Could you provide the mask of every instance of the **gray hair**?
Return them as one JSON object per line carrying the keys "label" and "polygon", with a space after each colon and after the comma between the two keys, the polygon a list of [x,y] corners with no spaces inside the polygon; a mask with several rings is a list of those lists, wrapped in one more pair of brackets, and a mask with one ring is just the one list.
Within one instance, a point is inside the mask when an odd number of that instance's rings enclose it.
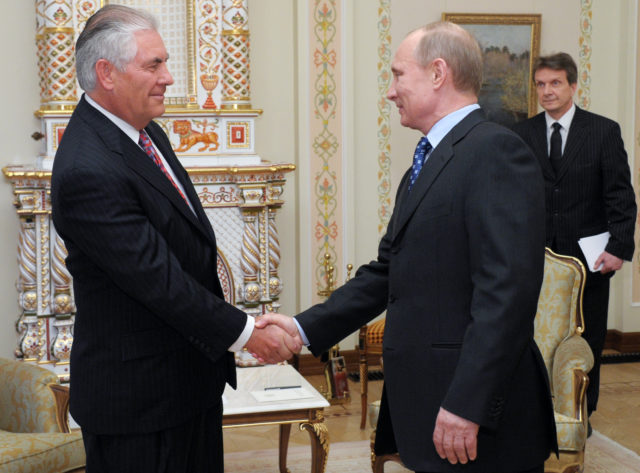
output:
{"label": "gray hair", "polygon": [[147,12],[120,5],[106,5],[89,18],[84,29],[78,38],[75,49],[77,78],[81,88],[88,92],[93,91],[96,86],[96,75],[95,66],[99,59],[105,59],[123,72],[126,66],[137,55],[137,46],[134,36],[137,31],[150,30],[158,31],[158,24],[155,18]]}
{"label": "gray hair", "polygon": [[474,36],[457,24],[444,21],[438,21],[427,25],[414,31],[420,31],[424,33],[414,52],[416,59],[421,66],[425,67],[438,58],[442,58],[452,71],[454,85],[458,91],[473,91],[477,97],[482,84],[483,64],[483,56],[481,48]]}

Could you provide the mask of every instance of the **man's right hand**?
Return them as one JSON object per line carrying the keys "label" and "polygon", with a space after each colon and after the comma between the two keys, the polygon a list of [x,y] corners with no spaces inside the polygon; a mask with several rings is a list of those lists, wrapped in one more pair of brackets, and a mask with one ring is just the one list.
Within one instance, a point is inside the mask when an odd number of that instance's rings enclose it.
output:
{"label": "man's right hand", "polygon": [[[268,363],[277,363],[291,358],[294,353],[299,353],[303,345],[294,322],[291,318],[278,314],[267,314],[267,315],[256,319],[255,326],[252,334],[245,346],[249,352],[261,362]],[[286,321],[275,321],[270,317],[275,315],[288,319],[293,326],[293,331]],[[266,316],[268,320],[264,320]]]}

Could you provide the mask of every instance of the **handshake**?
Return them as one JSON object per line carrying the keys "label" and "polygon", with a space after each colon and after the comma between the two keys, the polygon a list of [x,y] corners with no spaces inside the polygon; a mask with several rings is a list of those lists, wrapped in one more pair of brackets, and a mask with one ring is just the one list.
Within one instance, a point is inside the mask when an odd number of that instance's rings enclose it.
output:
{"label": "handshake", "polygon": [[262,316],[256,317],[254,330],[245,347],[259,362],[271,364],[281,362],[289,359],[295,354],[299,353],[304,345],[296,324],[292,318],[281,314],[273,313],[268,313]]}

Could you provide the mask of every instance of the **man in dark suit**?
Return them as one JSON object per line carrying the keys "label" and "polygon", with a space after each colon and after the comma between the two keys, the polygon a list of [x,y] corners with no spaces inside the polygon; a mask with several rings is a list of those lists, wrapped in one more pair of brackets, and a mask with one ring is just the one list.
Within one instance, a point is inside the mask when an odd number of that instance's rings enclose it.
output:
{"label": "man in dark suit", "polygon": [[[516,125],[514,129],[532,149],[537,157],[544,176],[546,197],[546,244],[555,252],[579,258],[588,269],[583,301],[585,324],[584,337],[593,351],[595,363],[589,374],[590,380],[587,395],[589,414],[596,409],[598,400],[601,356],[606,336],[610,278],[621,268],[624,260],[631,260],[634,250],[634,232],[636,216],[635,194],[630,181],[630,171],[619,125],[614,121],[579,108],[572,102],[577,86],[577,66],[567,53],[559,53],[550,56],[538,58],[534,65],[534,83],[540,104],[546,111]],[[606,245],[590,269],[578,243],[579,239],[605,233],[611,234]]]}
{"label": "man in dark suit", "polygon": [[292,318],[269,313],[256,324],[278,323],[295,336],[299,327],[315,356],[387,309],[383,351],[385,380],[375,445],[377,455],[397,451],[408,469],[425,472],[542,472],[545,459],[556,446],[552,405],[544,364],[533,338],[533,325],[543,273],[544,253],[544,208],[543,179],[533,154],[513,132],[486,120],[476,101],[482,77],[482,53],[475,39],[458,25],[440,21],[410,33],[397,50],[392,65],[394,79],[387,97],[397,105],[402,125],[419,130],[424,136],[417,147],[413,165],[400,182],[394,212],[379,246],[377,259],[359,268],[354,278],[333,293],[328,300]]}
{"label": "man in dark suit", "polygon": [[76,107],[57,152],[52,175],[53,222],[68,248],[67,267],[72,275],[77,313],[71,363],[71,413],[82,429],[87,456],[87,473],[165,472],[180,473],[222,472],[221,396],[226,382],[235,387],[235,365],[232,351],[246,347],[272,363],[291,356],[291,351],[301,349],[280,329],[270,331],[254,330],[253,319],[225,301],[217,275],[215,236],[187,174],[178,161],[164,132],[151,120],[164,112],[164,92],[173,81],[167,67],[167,53],[152,16],[123,6],[108,5],[91,17],[78,39],[76,49],[78,80],[86,93]]}

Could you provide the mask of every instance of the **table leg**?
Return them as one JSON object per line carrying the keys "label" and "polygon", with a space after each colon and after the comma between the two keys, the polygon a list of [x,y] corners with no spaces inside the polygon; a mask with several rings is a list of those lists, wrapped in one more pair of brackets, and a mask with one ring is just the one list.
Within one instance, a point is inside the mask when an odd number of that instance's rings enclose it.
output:
{"label": "table leg", "polygon": [[279,451],[279,463],[280,473],[290,473],[286,466],[288,449],[289,438],[290,436],[291,424],[280,424]]}
{"label": "table leg", "polygon": [[311,473],[324,473],[325,471],[327,459],[329,451],[329,441],[328,430],[324,421],[322,414],[319,414],[317,422],[302,423],[299,429],[308,431],[311,439],[312,457]]}

